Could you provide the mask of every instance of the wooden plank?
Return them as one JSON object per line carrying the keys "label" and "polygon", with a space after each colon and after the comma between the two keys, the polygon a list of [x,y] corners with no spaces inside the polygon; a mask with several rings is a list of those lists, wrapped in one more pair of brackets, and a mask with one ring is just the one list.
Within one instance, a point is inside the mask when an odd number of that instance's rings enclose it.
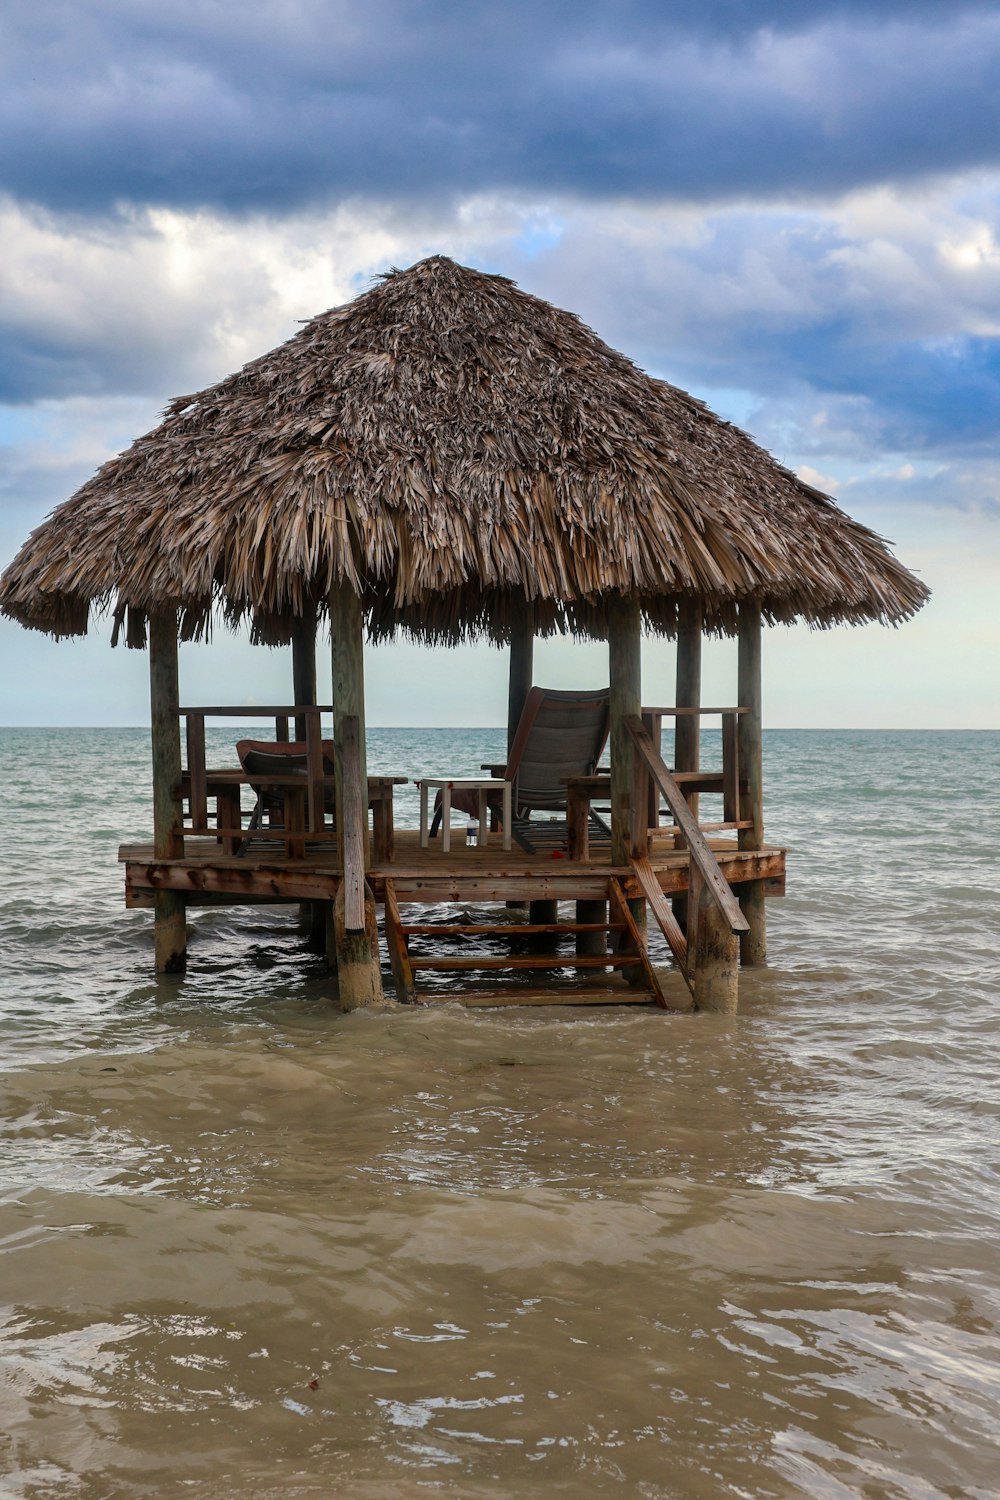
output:
{"label": "wooden plank", "polygon": [[547,969],[564,968],[587,969],[635,967],[638,960],[635,954],[578,955],[574,954],[560,955],[537,954],[515,955],[474,954],[470,955],[409,955],[412,968],[439,972]]}
{"label": "wooden plank", "polygon": [[701,716],[716,716],[726,713],[732,713],[741,714],[747,712],[746,707],[736,706],[727,706],[723,707],[715,706],[698,707],[670,706],[643,706],[641,711],[643,715],[647,714],[677,717],[692,715]]}
{"label": "wooden plank", "polygon": [[333,712],[333,705],[296,704],[288,705],[228,705],[205,706],[201,705],[179,707],[179,713],[185,715],[194,712],[202,713],[207,717],[235,717],[254,720],[269,718],[290,717],[300,714],[329,714]]}
{"label": "wooden plank", "polygon": [[497,991],[466,991],[461,994],[450,992],[421,994],[422,1003],[459,1003],[468,1008],[483,1008],[529,1006],[576,1006],[652,1004],[655,996],[648,992],[627,987],[592,990],[552,988],[537,990],[513,986],[509,989]]}
{"label": "wooden plank", "polygon": [[686,975],[687,959],[687,941],[660,886],[652,866],[648,859],[633,859],[633,868],[655,918],[663,933],[680,968]]}
{"label": "wooden plank", "polygon": [[622,930],[621,924],[605,923],[579,923],[532,924],[528,923],[480,924],[426,923],[422,924],[403,923],[403,930],[406,935],[509,935],[564,934],[571,935]]}
{"label": "wooden plank", "polygon": [[610,911],[616,920],[622,923],[625,929],[624,942],[632,948],[628,956],[632,958],[634,968],[636,960],[642,969],[651,992],[658,1007],[662,1009],[669,1008],[659,977],[650,962],[645,934],[634,920],[630,906],[618,881],[611,879],[608,887]]}
{"label": "wooden plank", "polygon": [[729,886],[721,873],[711,850],[680,791],[654,747],[639,716],[627,716],[626,723],[638,751],[644,758],[651,774],[657,782],[685,840],[692,865],[697,866],[705,883],[734,933],[748,930],[747,923]]}
{"label": "wooden plank", "polygon": [[393,882],[386,879],[383,893],[386,942],[394,981],[398,997],[402,1003],[412,1003],[416,997],[415,980],[407,943],[407,929],[403,928]]}

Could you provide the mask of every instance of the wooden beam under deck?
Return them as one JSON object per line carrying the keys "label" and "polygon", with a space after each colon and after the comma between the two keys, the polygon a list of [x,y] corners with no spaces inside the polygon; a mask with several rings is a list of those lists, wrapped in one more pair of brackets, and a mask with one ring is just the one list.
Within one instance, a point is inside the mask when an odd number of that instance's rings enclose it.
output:
{"label": "wooden beam under deck", "polygon": [[[438,848],[420,850],[417,830],[397,830],[394,862],[370,867],[367,876],[377,902],[384,902],[386,879],[392,880],[397,901],[418,903],[606,900],[608,878],[620,878],[629,900],[644,895],[630,868],[594,857],[585,861],[555,860],[547,853],[528,854],[518,849],[505,853],[494,846],[453,849],[446,857]],[[284,860],[267,851],[227,856],[215,839],[186,837],[183,858],[156,858],[152,843],[121,845],[118,860],[125,865],[127,907],[147,907],[164,891],[182,892],[189,906],[335,900],[341,880],[335,843],[305,853],[304,859]],[[785,850],[768,845],[758,850],[739,850],[731,839],[708,839],[727,882],[737,886],[747,881],[767,881],[776,895],[784,885]],[[665,895],[684,893],[689,888],[688,855],[653,837],[648,861]]]}

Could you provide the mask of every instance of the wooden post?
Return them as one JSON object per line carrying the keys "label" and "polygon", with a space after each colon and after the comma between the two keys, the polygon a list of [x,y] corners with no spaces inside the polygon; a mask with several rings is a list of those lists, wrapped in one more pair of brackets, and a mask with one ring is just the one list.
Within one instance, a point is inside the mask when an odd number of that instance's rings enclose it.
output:
{"label": "wooden post", "polygon": [[[635,845],[636,824],[632,812],[632,802],[636,787],[633,743],[625,722],[626,716],[639,716],[641,709],[641,616],[638,600],[613,598],[608,605],[609,680],[610,696],[610,760],[612,863],[617,866],[629,866],[633,854],[646,852]],[[637,928],[644,934],[646,926],[646,902],[641,898],[628,903]],[[641,971],[637,969],[627,975],[630,981],[641,979]],[[641,810],[641,823],[647,821],[645,804]]]}
{"label": "wooden post", "polygon": [[[149,653],[153,805],[154,855],[157,860],[176,858],[183,854],[182,811],[179,790],[181,775],[177,631],[176,613],[171,610],[157,613],[149,617]],[[155,898],[154,932],[155,964],[157,973],[182,973],[186,966],[186,922],[183,895],[172,891],[159,891]]]}
{"label": "wooden post", "polygon": [[527,696],[532,686],[534,629],[530,607],[526,601],[516,600],[511,627],[509,674],[507,747],[509,753]]}
{"label": "wooden post", "polygon": [[[509,672],[507,746],[509,755],[527,696],[532,686],[534,630],[531,608],[527,600],[515,597],[512,608]],[[550,921],[543,910],[541,915],[533,914],[529,908],[529,921],[533,923]],[[508,900],[505,904],[508,909],[520,909],[524,902]]]}
{"label": "wooden post", "polygon": [[612,860],[615,865],[628,865],[632,852],[632,826],[631,803],[633,787],[633,754],[632,741],[624,722],[627,715],[639,715],[641,707],[641,625],[638,601],[615,599],[609,605],[608,622],[610,701],[610,757]]}
{"label": "wooden post", "polygon": [[[676,661],[675,702],[676,707],[697,708],[701,705],[702,630],[702,607],[698,600],[683,600],[679,608]],[[674,769],[681,771],[697,771],[700,767],[700,744],[701,722],[699,714],[675,716]],[[682,894],[672,900],[673,913],[682,930],[686,930],[688,915],[688,897]],[[696,820],[699,815],[699,796],[693,792],[686,799]]]}
{"label": "wooden post", "polygon": [[[738,674],[738,701],[747,711],[739,716],[739,743],[740,779],[748,783],[748,795],[741,799],[741,817],[751,819],[751,827],[739,830],[738,841],[741,849],[761,849],[764,840],[762,775],[762,717],[761,616],[759,607],[751,601],[743,601],[739,609]],[[740,905],[751,929],[740,937],[741,962],[748,966],[766,962],[766,932],[764,886],[762,881],[742,883],[739,888]]]}
{"label": "wooden post", "polygon": [[692,861],[689,892],[689,917],[687,939],[688,964],[692,994],[697,1009],[735,1015],[738,1005],[738,966],[739,944],[717,903],[712,898],[701,875]]}
{"label": "wooden post", "polygon": [[[306,603],[304,615],[293,618],[292,626],[293,703],[298,706],[316,705],[317,699],[316,644],[316,619],[315,608],[311,601]],[[295,739],[305,740],[308,735],[305,716],[295,716]]]}
{"label": "wooden post", "polygon": [[334,906],[334,919],[340,1001],[344,1011],[383,1000],[374,902],[363,873],[367,860],[367,774],[365,730],[363,622],[359,599],[347,579],[332,588],[330,596],[338,848],[344,876]]}
{"label": "wooden post", "polygon": [[[684,601],[680,606],[677,645],[675,703],[677,707],[699,708],[701,704],[702,621],[701,604],[696,601]],[[674,767],[678,771],[694,771],[700,769],[700,719],[697,714],[681,715],[676,717]],[[694,817],[698,818],[698,797],[695,792],[687,798]]]}

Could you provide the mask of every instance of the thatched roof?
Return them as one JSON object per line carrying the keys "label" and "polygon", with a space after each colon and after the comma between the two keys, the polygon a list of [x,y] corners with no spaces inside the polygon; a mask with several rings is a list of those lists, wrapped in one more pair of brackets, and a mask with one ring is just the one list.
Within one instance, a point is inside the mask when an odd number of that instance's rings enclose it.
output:
{"label": "thatched roof", "polygon": [[512,282],[435,257],[388,275],[352,303],[317,316],[289,341],[214,387],[173,401],[162,424],[111,461],[33,533],[0,581],[0,610],[25,624],[57,635],[85,633],[91,606],[131,611],[133,644],[141,641],[143,614],[164,606],[179,607],[185,637],[207,630],[214,608],[232,622],[247,616],[262,639],[287,639],[290,619],[345,576],[361,595],[375,636],[403,626],[438,640],[484,633],[500,639],[517,600],[530,600],[539,632],[563,627],[601,635],[608,595],[639,597],[648,626],[671,633],[680,599],[699,596],[708,628],[733,629],[739,599],[753,597],[771,621],[901,621],[923,604],[928,590],[894,559],[883,542],[687,393],[647,376],[572,315],[518,290]]}

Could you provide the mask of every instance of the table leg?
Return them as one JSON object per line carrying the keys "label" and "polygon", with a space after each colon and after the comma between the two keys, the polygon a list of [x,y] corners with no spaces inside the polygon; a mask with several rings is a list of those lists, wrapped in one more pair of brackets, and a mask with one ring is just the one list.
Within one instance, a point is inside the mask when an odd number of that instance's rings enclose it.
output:
{"label": "table leg", "polygon": [[488,796],[486,788],[480,788],[478,792],[478,844],[482,847],[486,847],[488,843],[488,811],[487,800]]}
{"label": "table leg", "polygon": [[225,855],[234,855],[242,840],[240,797],[239,787],[217,788],[216,795],[217,823],[222,851]]}
{"label": "table leg", "polygon": [[503,787],[503,850],[509,852],[512,847],[512,783],[506,780]]}
{"label": "table leg", "polygon": [[392,790],[389,789],[377,796],[373,803],[373,832],[374,854],[376,863],[391,863],[394,855],[394,823]]}
{"label": "table leg", "polygon": [[589,856],[589,812],[590,794],[570,785],[567,794],[567,813],[568,855],[571,860],[587,860]]}
{"label": "table leg", "polygon": [[290,859],[304,859],[305,854],[306,810],[306,799],[305,788],[287,788],[283,794],[286,856]]}
{"label": "table leg", "polygon": [[442,787],[442,851],[446,854],[450,852],[451,817],[451,787],[446,781]]}
{"label": "table leg", "polygon": [[428,784],[423,779],[420,783],[420,847],[424,849],[429,848],[428,803]]}

